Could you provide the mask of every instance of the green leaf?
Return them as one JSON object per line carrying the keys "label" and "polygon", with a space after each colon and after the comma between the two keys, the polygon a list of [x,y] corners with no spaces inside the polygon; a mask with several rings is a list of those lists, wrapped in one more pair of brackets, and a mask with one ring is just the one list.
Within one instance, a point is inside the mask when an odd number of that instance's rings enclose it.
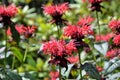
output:
{"label": "green leaf", "polygon": [[11,47],[11,50],[13,53],[17,58],[21,63],[23,60],[23,56],[19,49],[15,47]]}
{"label": "green leaf", "polygon": [[61,73],[62,75],[68,78],[69,75],[71,70],[74,65],[75,64],[68,64],[68,68],[66,72],[66,68],[62,68]]}
{"label": "green leaf", "polygon": [[21,76],[18,75],[18,74],[11,71],[6,71],[6,75],[4,79],[3,77],[3,80],[22,80]]}
{"label": "green leaf", "polygon": [[95,49],[101,53],[101,54],[105,55],[108,50],[108,42],[98,42],[100,43],[95,43],[94,45]]}
{"label": "green leaf", "polygon": [[107,69],[106,73],[109,73],[113,71],[117,68],[120,67],[120,60],[113,62],[113,64]]}
{"label": "green leaf", "polygon": [[100,80],[101,78],[101,76],[100,76],[98,71],[95,66],[90,63],[86,63],[82,66],[82,70],[83,69],[87,72],[90,77],[96,79],[96,80]]}
{"label": "green leaf", "polygon": [[120,79],[120,72],[114,74],[108,75],[109,79],[110,80],[115,80]]}
{"label": "green leaf", "polygon": [[10,27],[13,39],[13,41],[14,39],[16,43],[19,44],[20,40],[20,35],[17,30],[16,30],[14,25],[11,25]]}

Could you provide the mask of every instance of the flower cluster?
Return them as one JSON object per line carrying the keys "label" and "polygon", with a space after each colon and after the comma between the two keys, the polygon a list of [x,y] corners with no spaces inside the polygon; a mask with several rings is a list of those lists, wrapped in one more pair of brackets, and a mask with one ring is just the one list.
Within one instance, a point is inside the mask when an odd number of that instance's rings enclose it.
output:
{"label": "flower cluster", "polygon": [[117,33],[120,33],[120,20],[113,20],[111,21],[110,21],[108,25],[109,25],[110,29],[114,30],[112,31],[117,31]]}
{"label": "flower cluster", "polygon": [[116,45],[120,45],[120,33],[119,35],[115,35],[113,39],[114,44]]}
{"label": "flower cluster", "polygon": [[95,19],[89,16],[84,18],[80,18],[80,19],[77,23],[77,25],[69,25],[64,28],[64,30],[63,35],[67,37],[70,37],[72,40],[73,38],[77,48],[81,48],[85,47],[85,50],[88,51],[89,51],[89,47],[88,44],[87,44],[81,39],[84,39],[86,35],[93,35],[94,34],[93,29],[92,31],[90,24],[91,26],[91,22]]}
{"label": "flower cluster", "polygon": [[43,49],[44,53],[49,54],[51,54],[53,56],[61,56],[61,57],[65,55],[69,55],[72,54],[73,51],[76,51],[76,48],[73,41],[70,41],[70,42],[66,44],[67,43],[63,40],[58,40],[60,41],[54,40],[44,43]]}
{"label": "flower cluster", "polygon": [[88,17],[80,18],[79,21],[78,20],[77,25],[82,26],[86,25],[90,25],[95,19],[90,16],[86,16]]}
{"label": "flower cluster", "polygon": [[45,42],[43,48],[44,49],[42,49],[45,54],[51,54],[52,58],[49,62],[54,64],[59,65],[63,67],[66,67],[67,65],[67,59],[65,57],[69,56],[67,55],[72,55],[72,52],[76,52],[77,50],[75,46],[74,41],[69,41],[71,42],[67,43],[63,40],[57,40],[59,41],[55,40],[51,40],[53,41]]}
{"label": "flower cluster", "polygon": [[117,56],[120,56],[120,49],[113,49],[109,50],[106,54],[106,57],[111,59]]}
{"label": "flower cluster", "polygon": [[[27,27],[23,25],[16,25],[15,28],[18,32],[19,34],[23,35],[27,38],[31,37],[33,33],[34,34],[36,32],[37,28],[36,26],[30,26],[32,27],[28,26]],[[11,30],[12,29],[8,28],[7,33],[8,35],[12,35]]]}
{"label": "flower cluster", "polygon": [[111,21],[110,21],[108,25],[111,30],[115,33],[112,40],[113,42],[110,46],[110,50],[106,53],[106,57],[110,58],[111,59],[117,56],[120,56],[120,47],[119,49],[120,45],[120,20],[113,20]]}
{"label": "flower cluster", "polygon": [[56,23],[58,25],[64,23],[65,23],[66,20],[62,19],[62,15],[68,10],[69,10],[69,8],[68,3],[64,3],[62,4],[54,5],[44,6],[43,8],[45,13],[50,15],[50,17],[51,15],[53,19],[51,21],[52,23]]}
{"label": "flower cluster", "polygon": [[5,5],[0,5],[0,18],[1,18],[0,22],[3,22],[5,24],[10,24],[11,22],[10,18],[15,16],[17,14],[18,10],[18,8],[13,4],[10,5],[6,7]]}

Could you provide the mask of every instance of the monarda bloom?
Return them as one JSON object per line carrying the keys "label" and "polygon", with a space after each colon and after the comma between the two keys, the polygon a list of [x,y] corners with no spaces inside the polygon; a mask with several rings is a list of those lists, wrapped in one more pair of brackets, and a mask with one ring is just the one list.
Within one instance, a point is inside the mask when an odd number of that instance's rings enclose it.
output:
{"label": "monarda bloom", "polygon": [[5,5],[0,5],[0,19],[1,17],[0,22],[4,23],[4,25],[7,25],[11,23],[11,20],[10,19],[16,15],[18,11],[18,8],[13,4],[10,5],[6,7]]}
{"label": "monarda bloom", "polygon": [[59,72],[57,71],[50,71],[49,75],[51,79],[49,80],[56,80],[59,76]]}
{"label": "monarda bloom", "polygon": [[114,20],[110,21],[108,25],[110,29],[114,30],[112,31],[117,31],[118,35],[120,32],[120,20]]}
{"label": "monarda bloom", "polygon": [[94,20],[95,19],[90,16],[88,16],[83,18],[82,19],[81,17],[77,23],[78,26],[83,26],[88,25],[89,26]]}
{"label": "monarda bloom", "polygon": [[63,35],[71,38],[72,39],[83,39],[84,37],[84,36],[80,27],[78,26],[73,25],[69,25],[65,27],[64,26],[64,31]]}
{"label": "monarda bloom", "polygon": [[[23,25],[15,25],[15,29],[17,30],[19,34],[22,34],[23,30],[21,29]],[[12,35],[10,27],[7,29],[7,35],[10,36]]]}
{"label": "monarda bloom", "polygon": [[113,43],[118,46],[120,45],[120,33],[119,35],[115,35],[113,39]]}
{"label": "monarda bloom", "polygon": [[[36,32],[37,28],[36,26],[27,26],[27,27],[23,25],[16,25],[15,28],[21,36],[22,35],[23,35],[27,38],[29,38]],[[7,35],[11,36],[12,35],[11,30],[9,27],[7,30]]]}
{"label": "monarda bloom", "polygon": [[113,49],[109,50],[106,54],[106,57],[111,59],[115,57],[120,56],[120,49]]}
{"label": "monarda bloom", "polygon": [[36,32],[37,28],[36,26],[29,26],[25,27],[27,26],[23,26],[21,27],[22,33],[26,38],[29,38]]}
{"label": "monarda bloom", "polygon": [[45,54],[51,54],[53,56],[61,56],[61,57],[65,55],[71,55],[72,53],[72,52],[76,51],[76,48],[74,44],[74,41],[69,41],[71,42],[67,43],[63,40],[57,40],[59,41],[55,40],[51,40],[53,41],[46,42],[44,43],[43,50]]}
{"label": "monarda bloom", "polygon": [[81,27],[73,25],[69,25],[65,27],[64,30],[63,34],[64,36],[69,37],[74,40],[74,42],[77,48],[87,48],[84,50],[88,50],[89,47],[88,44],[87,44],[83,41],[82,40],[85,36],[86,35],[92,34],[93,32],[90,28],[89,26],[85,26]]}
{"label": "monarda bloom", "polygon": [[102,67],[98,66],[96,66],[96,70],[97,68],[98,72],[102,72],[104,69]]}
{"label": "monarda bloom", "polygon": [[77,51],[76,47],[75,46],[74,41],[69,41],[71,42],[67,43],[63,40],[57,40],[59,41],[55,40],[51,40],[53,41],[45,42],[42,49],[45,54],[50,54],[51,56],[51,60],[48,62],[53,64],[60,65],[62,67],[67,67],[67,62],[68,62],[66,58],[68,55],[72,55],[72,53]]}
{"label": "monarda bloom", "polygon": [[57,25],[62,24],[66,22],[66,20],[62,19],[62,15],[68,10],[69,10],[69,8],[68,3],[62,3],[64,4],[53,5],[45,6],[43,7],[44,11],[44,13],[49,14],[51,16],[52,16],[53,19],[49,22],[53,23],[56,23]]}
{"label": "monarda bloom", "polygon": [[100,11],[101,13],[101,7],[104,7],[99,4],[104,1],[100,0],[89,0],[89,2],[91,5],[91,10],[94,11]]}
{"label": "monarda bloom", "polygon": [[96,35],[95,37],[95,41],[108,41],[106,42],[110,41],[110,39],[115,35],[112,33],[108,33],[106,34]]}

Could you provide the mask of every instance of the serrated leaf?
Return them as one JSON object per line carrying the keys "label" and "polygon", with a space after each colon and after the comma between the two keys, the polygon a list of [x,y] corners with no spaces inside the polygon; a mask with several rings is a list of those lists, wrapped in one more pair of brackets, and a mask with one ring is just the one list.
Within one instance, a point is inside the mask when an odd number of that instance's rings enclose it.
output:
{"label": "serrated leaf", "polygon": [[11,50],[13,53],[17,58],[21,63],[23,60],[23,56],[19,49],[15,47],[11,47]]}
{"label": "serrated leaf", "polygon": [[105,55],[108,50],[108,42],[98,42],[100,43],[95,43],[94,45],[95,49],[101,53],[101,54]]}
{"label": "serrated leaf", "polygon": [[87,72],[85,73],[89,73],[87,74],[92,78],[99,80],[101,79],[101,76],[100,76],[98,71],[95,66],[90,63],[86,63],[82,66],[82,70],[83,69]]}

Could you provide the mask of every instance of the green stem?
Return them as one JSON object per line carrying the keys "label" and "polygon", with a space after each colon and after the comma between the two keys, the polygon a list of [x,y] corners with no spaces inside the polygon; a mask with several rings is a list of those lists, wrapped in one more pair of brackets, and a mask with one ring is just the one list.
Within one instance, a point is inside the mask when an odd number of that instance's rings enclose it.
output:
{"label": "green stem", "polygon": [[15,64],[15,56],[13,56],[12,68],[13,71]]}
{"label": "green stem", "polygon": [[80,51],[81,53],[80,49],[78,54],[79,58],[80,70],[79,68],[80,72],[79,70],[80,74],[80,78],[81,76],[80,80],[83,80],[82,74],[82,70],[81,66],[82,66],[81,58]]}
{"label": "green stem", "polygon": [[57,30],[58,36],[58,41],[60,38],[60,30],[59,26],[57,26]]}
{"label": "green stem", "polygon": [[59,80],[62,80],[61,75],[61,67],[59,65]]}
{"label": "green stem", "polygon": [[5,29],[5,54],[4,65],[4,69],[6,69],[6,62],[7,50],[7,29]]}
{"label": "green stem", "polygon": [[[59,80],[62,80],[61,75],[61,66],[59,64]],[[57,27],[58,37],[58,41],[60,38],[60,29],[58,25]]]}
{"label": "green stem", "polygon": [[28,47],[28,42],[27,44],[24,56],[23,61],[24,63],[25,61],[27,56],[29,45]]}
{"label": "green stem", "polygon": [[101,41],[100,29],[99,19],[98,12],[96,10],[96,15],[98,28],[98,33],[100,37],[100,43]]}

